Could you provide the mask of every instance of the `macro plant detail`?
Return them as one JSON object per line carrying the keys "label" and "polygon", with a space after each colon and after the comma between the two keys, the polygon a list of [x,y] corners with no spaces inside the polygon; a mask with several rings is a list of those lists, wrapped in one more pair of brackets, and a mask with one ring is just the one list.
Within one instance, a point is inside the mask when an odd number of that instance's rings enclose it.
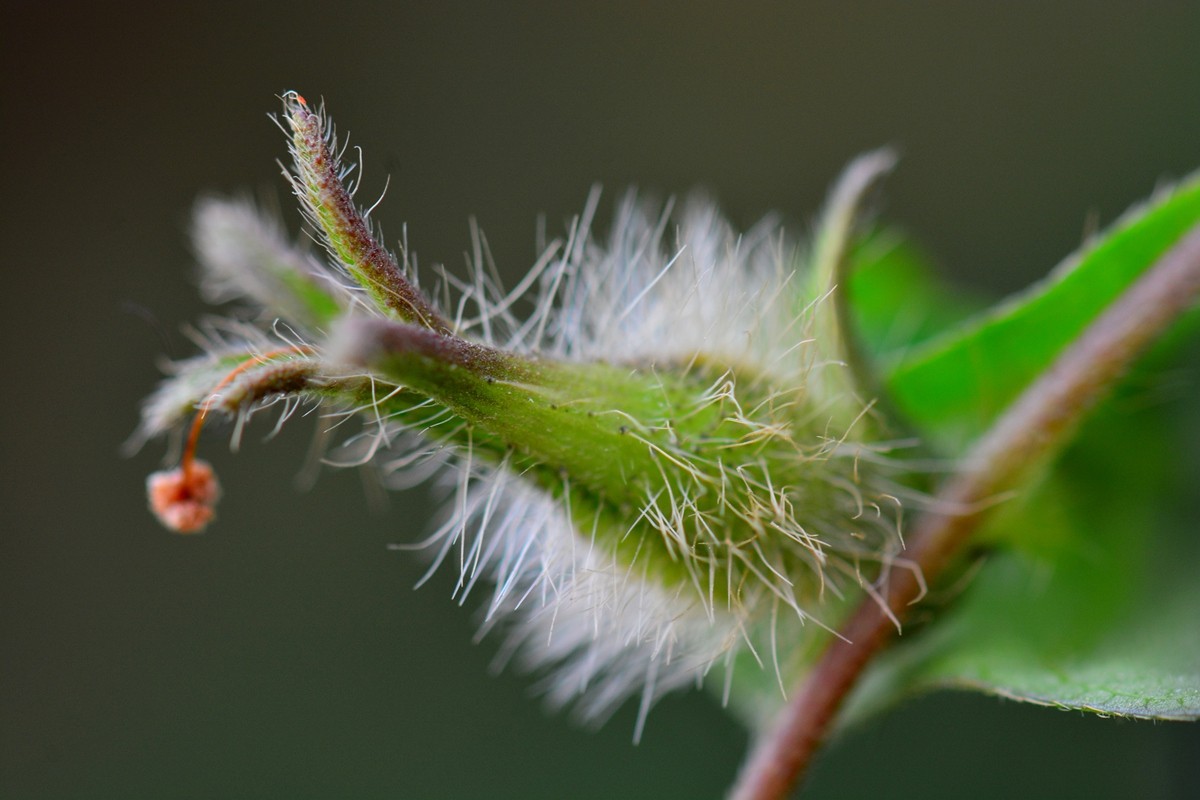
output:
{"label": "macro plant detail", "polygon": [[[467,279],[443,273],[435,291],[424,292],[407,246],[393,256],[355,201],[354,173],[323,109],[287,92],[279,125],[289,137],[293,165],[285,173],[324,255],[290,240],[278,223],[247,202],[211,199],[198,205],[193,235],[208,300],[239,303],[242,313],[204,325],[201,355],[180,363],[144,405],[139,440],[187,429],[180,465],[148,480],[151,508],[169,529],[194,534],[210,524],[219,493],[213,468],[195,457],[202,429],[212,417],[232,418],[236,437],[252,414],[278,406],[281,423],[302,407],[319,407],[325,430],[362,422],[328,457],[333,463],[370,465],[398,487],[431,478],[448,482],[444,519],[418,547],[457,573],[456,600],[489,584],[482,625],[504,639],[503,654],[544,675],[545,695],[597,723],[631,697],[640,702],[636,739],[656,698],[697,682],[713,688],[760,736],[735,796],[783,797],[835,720],[856,720],[913,690],[955,682],[1038,702],[1133,716],[1194,719],[1200,711],[1200,630],[1187,627],[1194,594],[1172,598],[1158,626],[1181,637],[1148,672],[1121,653],[1128,680],[1105,668],[1111,642],[1087,619],[1088,636],[1047,661],[1038,643],[1054,634],[1034,630],[1028,652],[999,646],[1035,595],[1026,578],[1042,564],[1079,580],[1073,602],[1054,603],[1041,625],[1069,624],[1112,565],[1078,560],[1076,526],[1095,522],[1070,504],[1070,476],[1052,467],[1087,415],[1172,319],[1188,312],[1200,280],[1200,183],[1191,179],[1126,216],[1040,288],[970,321],[922,269],[917,252],[890,231],[868,224],[871,195],[895,159],[885,150],[859,157],[836,183],[809,244],[796,240],[771,218],[740,234],[703,198],[656,209],[631,194],[620,202],[607,239],[592,231],[599,195],[510,292],[504,290],[479,237]],[[1141,563],[1148,551],[1116,527],[1129,519],[1098,522],[1093,546]],[[915,637],[873,659],[914,608],[924,612]],[[1117,618],[1135,625],[1139,602],[1116,599]]]}

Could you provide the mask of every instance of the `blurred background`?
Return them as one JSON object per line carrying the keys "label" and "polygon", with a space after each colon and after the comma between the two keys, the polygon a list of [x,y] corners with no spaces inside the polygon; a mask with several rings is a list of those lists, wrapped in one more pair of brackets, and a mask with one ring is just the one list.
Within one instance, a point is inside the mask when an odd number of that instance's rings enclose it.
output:
{"label": "blurred background", "polygon": [[[951,282],[1000,296],[1046,273],[1096,221],[1108,222],[1157,184],[1200,167],[1200,5],[1116,3],[965,4],[463,3],[60,4],[7,0],[0,17],[4,272],[12,281],[0,296],[4,346],[0,563],[0,796],[7,798],[717,798],[733,778],[747,735],[702,693],[667,698],[651,716],[642,745],[630,745],[635,712],[627,708],[597,734],[542,710],[525,675],[488,673],[495,642],[473,643],[473,615],[450,601],[448,572],[414,593],[422,559],[385,548],[427,532],[431,509],[423,489],[395,495],[374,511],[354,471],[325,472],[310,492],[295,487],[313,423],[297,422],[268,444],[269,422],[259,419],[235,456],[218,433],[201,445],[227,486],[219,523],[201,538],[167,535],[144,509],[143,479],[164,457],[161,442],[128,459],[118,449],[137,422],[137,403],[157,382],[156,359],[193,352],[179,326],[202,315],[185,232],[190,208],[199,193],[262,192],[280,199],[290,224],[297,221],[278,172],[286,141],[266,117],[285,88],[326,99],[340,128],[366,151],[365,199],[392,183],[375,216],[394,243],[404,227],[421,262],[461,271],[475,215],[510,279],[532,264],[537,216],[557,233],[598,181],[614,196],[632,183],[660,197],[706,188],[741,226],[774,209],[803,231],[843,163],[864,149],[893,143],[904,158],[888,189],[886,215],[912,231]],[[915,702],[830,748],[812,778],[809,797],[1200,797],[1197,727],[1098,720],[969,695],[945,694]]]}

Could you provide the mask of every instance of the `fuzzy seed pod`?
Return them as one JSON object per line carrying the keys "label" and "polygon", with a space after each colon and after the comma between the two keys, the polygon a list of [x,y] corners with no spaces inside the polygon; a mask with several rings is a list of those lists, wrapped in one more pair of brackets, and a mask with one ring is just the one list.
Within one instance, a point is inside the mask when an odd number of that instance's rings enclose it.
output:
{"label": "fuzzy seed pod", "polygon": [[[440,308],[419,292],[412,270],[382,247],[343,181],[347,173],[324,115],[293,93],[284,98],[284,127],[292,137],[292,187],[332,255],[329,276],[313,276],[311,258],[294,256],[248,205],[207,201],[197,228],[198,251],[222,298],[237,293],[288,323],[286,343],[230,326],[214,334],[211,356],[184,363],[146,408],[142,434],[153,435],[177,424],[195,407],[244,415],[271,401],[314,401],[367,420],[367,431],[349,444],[356,461],[372,461],[397,485],[435,475],[449,490],[444,521],[421,545],[458,571],[457,599],[489,584],[482,623],[505,638],[502,655],[545,675],[544,690],[554,705],[572,704],[585,720],[601,721],[628,697],[640,696],[642,715],[665,691],[700,680],[718,666],[727,685],[740,670],[768,671],[776,681],[803,668],[813,642],[839,621],[850,599],[877,592],[901,557],[901,499],[912,498],[856,363],[837,293],[855,217],[865,192],[892,163],[882,152],[857,160],[835,191],[813,247],[805,248],[771,220],[738,234],[705,199],[660,211],[629,195],[620,203],[608,237],[593,234],[596,193],[563,240],[553,243],[512,293],[501,290],[479,256],[470,280],[456,286],[458,301]],[[278,256],[241,258],[230,250],[258,229],[265,238],[246,247]],[[513,314],[518,299],[532,296],[534,311],[524,318]],[[323,324],[335,309],[344,318]]]}

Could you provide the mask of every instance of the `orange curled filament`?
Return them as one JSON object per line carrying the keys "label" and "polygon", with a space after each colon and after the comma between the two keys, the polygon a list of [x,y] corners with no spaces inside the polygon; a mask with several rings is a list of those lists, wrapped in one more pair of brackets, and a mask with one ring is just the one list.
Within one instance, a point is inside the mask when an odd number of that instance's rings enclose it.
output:
{"label": "orange curled filament", "polygon": [[236,366],[217,383],[202,404],[193,420],[180,464],[176,469],[152,473],[147,480],[148,498],[151,510],[164,526],[178,533],[199,533],[212,521],[220,490],[214,471],[208,463],[195,459],[195,453],[202,428],[211,408],[219,397],[219,392],[246,371],[279,356],[292,354],[307,355],[314,351],[307,346],[292,346],[273,350],[249,358]]}

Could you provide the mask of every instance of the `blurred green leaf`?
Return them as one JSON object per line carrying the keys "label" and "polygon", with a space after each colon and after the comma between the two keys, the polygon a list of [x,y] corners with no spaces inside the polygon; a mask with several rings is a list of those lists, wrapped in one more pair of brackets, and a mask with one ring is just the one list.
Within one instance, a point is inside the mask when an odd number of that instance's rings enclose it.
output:
{"label": "blurred green leaf", "polygon": [[[949,609],[925,629],[913,631],[874,664],[846,711],[845,723],[857,720],[909,693],[940,687],[968,688],[1020,700],[1117,716],[1163,719],[1193,719],[1200,715],[1200,582],[1195,579],[1200,550],[1191,519],[1162,499],[1182,487],[1158,444],[1166,442],[1148,429],[1113,412],[1090,431],[1089,441],[1068,456],[1067,464],[1024,503],[997,523],[1029,527],[1047,539],[1040,550],[1011,549],[986,555],[983,567]],[[1115,435],[1119,425],[1141,445],[1126,449],[1125,484],[1115,479],[1118,463],[1100,453],[1104,434]]]}
{"label": "blurred green leaf", "polygon": [[954,454],[985,430],[999,414],[1089,323],[1179,239],[1190,228],[1200,222],[1200,178],[1194,176],[1126,213],[1117,223],[1059,266],[1047,279],[963,325],[902,354],[885,380],[893,401],[925,435],[926,440]]}
{"label": "blurred green leaf", "polygon": [[[908,694],[937,687],[971,688],[1014,699],[1111,715],[1161,719],[1193,719],[1200,715],[1200,583],[1195,578],[1200,552],[1194,524],[1172,501],[1195,490],[1164,425],[1162,406],[1145,408],[1149,393],[1140,373],[1097,411],[1066,455],[996,516],[976,542],[982,547],[998,545],[965,571],[959,584],[924,606],[925,619],[914,619],[899,643],[873,665],[846,710],[842,723],[854,722]],[[913,256],[889,252],[878,238],[863,245],[871,270],[853,288],[863,340],[874,353],[894,353],[896,367],[885,377],[895,403],[946,454],[960,454],[1082,330],[1200,219],[1200,181],[1195,177],[1133,210],[1038,285],[951,331],[930,336],[930,331],[947,324],[958,308]],[[886,328],[888,295],[920,324]],[[914,345],[903,351],[905,336]]]}
{"label": "blurred green leaf", "polygon": [[867,352],[881,360],[894,360],[904,352],[959,323],[981,307],[981,302],[957,290],[952,290],[941,282],[927,255],[896,229],[881,229],[863,238],[850,254],[850,294],[855,330]]}

